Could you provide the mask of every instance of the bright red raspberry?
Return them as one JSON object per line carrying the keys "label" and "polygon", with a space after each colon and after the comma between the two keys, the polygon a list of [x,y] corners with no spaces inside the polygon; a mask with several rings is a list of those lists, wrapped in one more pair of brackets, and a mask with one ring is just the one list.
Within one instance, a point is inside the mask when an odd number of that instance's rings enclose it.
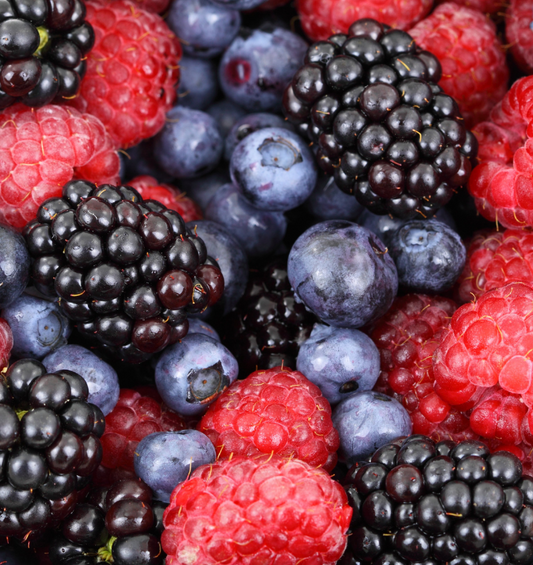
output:
{"label": "bright red raspberry", "polygon": [[533,19],[533,0],[509,0],[505,22],[505,28],[506,40],[510,47],[510,51],[514,59],[521,69],[527,74],[533,74],[533,30],[531,26]]}
{"label": "bright red raspberry", "polygon": [[467,252],[467,260],[463,271],[457,283],[456,294],[460,303],[469,302],[487,292],[514,282],[530,283],[533,279],[533,233],[519,230],[505,230],[501,231],[485,230],[474,235],[469,244]]}
{"label": "bright red raspberry", "polygon": [[168,208],[178,212],[186,222],[202,219],[202,211],[198,204],[188,197],[177,188],[169,184],[161,184],[153,177],[147,175],[139,176],[128,182],[129,185],[137,189],[143,198],[156,200],[163,204]]}
{"label": "bright red raspberry", "polygon": [[121,389],[119,399],[113,411],[106,416],[106,429],[101,439],[103,450],[102,466],[113,469],[122,468],[134,472],[134,453],[139,441],[150,434],[165,431],[179,431],[187,428],[187,424],[179,415],[172,411],[160,401],[131,389]]}
{"label": "bright red raspberry", "polygon": [[9,362],[10,353],[13,346],[13,338],[11,330],[9,325],[6,320],[0,317],[0,371],[1,371],[8,366]]}
{"label": "bright red raspberry", "polygon": [[238,455],[254,456],[260,454],[271,454],[302,459],[314,467],[322,467],[331,472],[337,461],[337,450],[339,446],[339,438],[331,420],[331,407],[317,386],[312,383],[300,372],[280,367],[271,369],[255,371],[246,379],[234,382],[209,408],[197,428],[211,439],[220,458],[226,458]]}
{"label": "bright red raspberry", "polygon": [[521,228],[533,226],[533,139],[530,139],[533,129],[533,75],[519,79],[515,82],[503,100],[493,108],[489,121],[480,123],[475,127],[474,132],[479,142],[478,165],[472,172],[468,185],[469,191],[475,199],[477,209],[485,218],[499,223],[508,228]]}
{"label": "bright red raspberry", "polygon": [[[441,334],[449,324],[450,319],[457,306],[452,300],[436,296],[432,297],[420,294],[411,294],[396,299],[391,308],[376,324],[369,334],[380,351],[381,361],[381,373],[374,390],[396,398],[408,411],[413,423],[413,433],[428,435],[436,441],[447,439],[458,441],[476,438],[469,426],[468,417],[456,410],[450,412],[447,404],[442,402],[434,392],[434,381],[431,360]],[[440,415],[443,408],[449,412],[444,420]]]}
{"label": "bright red raspberry", "polygon": [[214,464],[201,466],[193,472],[190,478],[176,487],[163,517],[165,529],[161,537],[162,548],[167,554],[167,565],[212,565],[223,563],[230,565],[333,565],[339,560],[346,546],[348,529],[352,514],[345,492],[339,483],[333,481],[325,470],[315,468],[302,461],[275,456],[271,458],[238,456],[230,460],[219,460]]}
{"label": "bright red raspberry", "polygon": [[151,12],[161,14],[167,9],[170,3],[170,0],[132,0],[138,8],[140,8],[148,12]]}
{"label": "bright red raspberry", "polygon": [[495,24],[482,13],[454,2],[447,2],[440,6],[428,17],[409,30],[409,34],[413,37],[418,45],[436,55],[442,65],[442,77],[438,84],[458,102],[466,126],[469,130],[476,124],[488,118],[491,110],[506,94],[509,74],[504,51],[501,42],[497,37]]}
{"label": "bright red raspberry", "polygon": [[[459,4],[478,11],[484,14],[496,14],[499,10],[500,12],[505,8],[506,0],[455,0],[455,3]],[[436,0],[436,4],[442,4],[448,1],[446,0]]]}
{"label": "bright red raspberry", "polygon": [[393,27],[407,30],[427,15],[433,6],[433,0],[297,0],[297,7],[303,29],[308,36],[314,41],[326,39],[334,33],[346,33],[353,22],[362,18],[371,18]]}
{"label": "bright red raspberry", "polygon": [[54,105],[48,105],[38,109],[30,108],[22,104],[16,104],[0,112],[0,179],[0,222],[21,230],[30,220],[34,219],[39,206],[48,198],[61,196],[63,185],[75,178],[83,178],[92,182],[116,184],[119,180],[120,161],[113,142],[100,121],[90,114],[84,114],[75,109]]}
{"label": "bright red raspberry", "polygon": [[88,57],[86,74],[82,81],[80,92],[69,104],[85,112],[91,113],[101,120],[119,147],[125,148],[135,145],[142,140],[153,136],[164,126],[166,113],[172,106],[176,97],[175,87],[179,77],[179,61],[182,53],[179,41],[159,15],[145,11],[131,0],[94,0],[87,4],[87,19],[93,26],[95,33],[95,45]]}
{"label": "bright red raspberry", "polygon": [[533,361],[531,357],[533,350],[533,288],[523,283],[512,283],[498,289],[488,292],[473,302],[460,307],[452,317],[450,328],[442,334],[433,358],[433,368],[435,379],[435,391],[448,405],[472,408],[470,423],[473,430],[481,436],[490,440],[494,439],[506,444],[517,445],[524,442],[528,445],[533,445]]}

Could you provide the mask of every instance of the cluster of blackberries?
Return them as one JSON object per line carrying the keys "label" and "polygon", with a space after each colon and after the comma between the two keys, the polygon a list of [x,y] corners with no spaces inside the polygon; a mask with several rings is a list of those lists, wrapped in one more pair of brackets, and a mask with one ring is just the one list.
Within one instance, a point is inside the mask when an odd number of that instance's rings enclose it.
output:
{"label": "cluster of blackberries", "polygon": [[188,330],[187,312],[198,313],[219,300],[224,288],[223,276],[215,260],[208,256],[204,242],[189,230],[178,213],[153,200],[144,200],[132,187],[103,185],[99,187],[85,181],[72,181],[64,186],[62,198],[49,199],[40,206],[36,219],[26,226],[24,233],[29,251],[33,257],[32,278],[37,289],[46,294],[60,297],[60,303],[67,316],[75,322],[81,333],[96,340],[113,354],[129,362],[139,362],[184,337]]}
{"label": "cluster of blackberries", "polygon": [[41,363],[32,359],[18,361],[11,365],[4,378],[0,380],[0,510],[0,528],[3,542],[12,538],[26,541],[29,534],[35,537],[59,523],[76,503],[78,494],[90,483],[92,475],[100,463],[102,456],[102,447],[99,439],[105,428],[105,419],[99,408],[87,402],[88,388],[84,379],[76,373],[65,370],[49,374]]}
{"label": "cluster of blackberries", "polygon": [[505,450],[491,454],[485,444],[475,441],[466,441],[456,444],[450,441],[436,443],[424,436],[412,436],[408,439],[389,444],[379,449],[369,463],[354,465],[344,483],[353,512],[347,560],[371,562],[375,565],[403,565],[410,562],[458,565],[528,565],[533,559],[533,477],[522,476],[522,465],[517,457]]}
{"label": "cluster of blackberries", "polygon": [[360,203],[376,214],[389,214],[404,219],[415,218],[418,214],[428,218],[449,201],[455,190],[466,185],[477,150],[476,138],[464,125],[457,103],[437,86],[441,73],[440,63],[434,55],[419,48],[409,34],[404,31],[391,29],[370,18],[354,22],[347,35],[337,34],[314,44],[308,49],[305,64],[296,74],[284,95],[284,113],[315,145],[317,161],[321,168],[334,176],[336,184],[345,192],[355,195]]}
{"label": "cluster of blackberries", "polygon": [[92,26],[85,21],[86,11],[84,0],[0,0],[0,108],[4,108],[19,100],[30,107],[37,107],[49,103],[55,98],[70,98],[76,95],[86,68],[85,58],[93,46],[95,37]]}

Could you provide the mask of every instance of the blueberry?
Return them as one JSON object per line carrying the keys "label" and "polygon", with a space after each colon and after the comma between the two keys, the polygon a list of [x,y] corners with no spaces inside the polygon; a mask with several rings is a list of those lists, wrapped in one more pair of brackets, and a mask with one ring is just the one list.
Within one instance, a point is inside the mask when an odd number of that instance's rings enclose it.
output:
{"label": "blueberry", "polygon": [[1,312],[1,317],[7,321],[12,331],[14,342],[12,354],[19,358],[30,358],[41,359],[57,349],[65,345],[72,331],[72,323],[65,315],[57,302],[53,302],[29,295],[24,294]]}
{"label": "blueberry", "polygon": [[157,389],[163,400],[170,408],[185,416],[198,416],[203,414],[211,403],[238,377],[238,364],[234,357],[221,343],[210,337],[199,333],[194,333],[187,336],[179,342],[165,349],[155,367],[155,381]]}
{"label": "blueberry", "polygon": [[295,243],[290,252],[288,262],[288,277],[297,297],[314,313],[325,322],[335,326],[357,328],[375,320],[384,314],[391,305],[397,293],[398,279],[394,263],[380,240],[373,234],[360,226],[344,220],[330,220],[315,225],[302,234]]}
{"label": "blueberry", "polygon": [[270,32],[259,30],[250,31],[248,30],[235,38],[222,57],[219,68],[219,78],[221,86],[226,96],[249,111],[280,111],[283,93],[285,88],[303,62],[307,48],[307,42],[292,32],[279,27]]}
{"label": "blueberry", "polygon": [[373,341],[365,334],[357,330],[345,328],[337,328],[316,324],[312,331],[310,338],[301,345],[297,360],[297,370],[301,372],[321,389],[322,393],[331,404],[335,404],[350,396],[373,388],[380,374],[380,354]]}
{"label": "blueberry", "polygon": [[366,391],[346,399],[337,405],[333,411],[332,418],[334,427],[339,432],[340,444],[339,455],[348,465],[367,459],[378,449],[384,445],[400,437],[410,435],[412,428],[411,420],[407,411],[398,401],[383,394],[372,391]]}
{"label": "blueberry", "polygon": [[201,334],[206,335],[220,342],[220,337],[215,329],[210,325],[201,319],[197,318],[189,318],[189,325],[188,334],[198,333]]}
{"label": "blueberry", "polygon": [[153,138],[142,142],[135,146],[119,152],[121,163],[120,178],[130,180],[138,176],[148,175],[155,178],[161,183],[171,183],[174,177],[163,170],[157,163],[153,155]]}
{"label": "blueberry", "polygon": [[197,203],[204,213],[211,198],[221,186],[230,182],[229,172],[226,167],[221,167],[206,175],[191,179],[181,179],[180,188],[184,190],[189,197]]}
{"label": "blueberry", "polygon": [[216,5],[222,6],[236,10],[249,10],[257,7],[264,3],[267,0],[211,0],[212,3]]}
{"label": "blueberry", "polygon": [[286,211],[301,205],[311,194],[316,184],[317,172],[314,158],[306,142],[293,132],[279,128],[265,128],[250,134],[239,143],[232,154],[230,165],[230,172],[233,182],[242,189],[244,195],[254,207],[272,211]]}
{"label": "blueberry", "polygon": [[208,255],[216,259],[224,278],[224,294],[218,303],[213,307],[209,307],[206,312],[219,313],[225,315],[231,311],[245,292],[248,276],[248,262],[246,254],[242,246],[232,234],[222,226],[214,222],[203,220],[188,223],[190,230],[196,228],[196,232],[206,245]]}
{"label": "blueberry", "polygon": [[249,257],[257,257],[271,254],[280,244],[285,234],[287,226],[287,221],[283,213],[260,210],[253,207],[243,195],[239,188],[231,184],[227,184],[220,188],[212,198],[205,212],[205,218],[221,225],[237,239]]}
{"label": "blueberry", "polygon": [[117,403],[119,395],[119,386],[117,373],[110,365],[82,346],[76,345],[65,345],[43,359],[43,363],[49,373],[61,370],[69,370],[77,373],[86,380],[89,390],[88,401],[99,407],[105,415],[109,414]]}
{"label": "blueberry", "polygon": [[22,294],[26,287],[29,279],[30,263],[30,259],[23,237],[6,226],[0,226],[0,247],[1,251],[0,264],[0,308],[4,308],[10,305]]}
{"label": "blueberry", "polygon": [[241,18],[238,11],[215,5],[208,0],[175,0],[171,5],[166,21],[171,30],[180,38],[183,50],[187,54],[192,56],[209,58],[221,54],[237,34],[241,24]]}
{"label": "blueberry", "polygon": [[186,480],[198,466],[214,463],[216,456],[215,448],[207,436],[200,432],[192,429],[188,429],[177,432],[165,432],[153,433],[143,438],[137,446],[134,456],[135,473],[153,490],[155,499],[168,503],[175,487]]}
{"label": "blueberry", "polygon": [[451,288],[463,270],[466,258],[466,250],[459,235],[445,224],[436,220],[412,220],[407,222],[391,235],[389,248],[391,256],[395,260],[400,285],[411,292],[434,293],[441,293]]}
{"label": "blueberry", "polygon": [[199,110],[204,110],[216,100],[218,92],[218,87],[217,66],[215,62],[209,59],[205,59],[183,56],[180,62],[180,79],[178,91],[179,105]]}
{"label": "blueberry", "polygon": [[214,118],[219,128],[220,133],[223,138],[227,137],[232,128],[239,119],[246,115],[246,111],[239,105],[227,99],[224,99],[212,105],[205,111]]}
{"label": "blueberry", "polygon": [[154,156],[159,165],[168,173],[177,178],[197,177],[207,173],[216,168],[223,152],[223,142],[214,118],[203,112],[177,106],[168,111],[165,127],[156,137],[154,141]]}
{"label": "blueberry", "polygon": [[333,177],[320,174],[316,185],[310,196],[305,203],[305,207],[309,213],[319,220],[328,220],[332,219],[347,220],[355,220],[360,214],[363,208],[358,202],[356,198],[341,191],[335,183]]}

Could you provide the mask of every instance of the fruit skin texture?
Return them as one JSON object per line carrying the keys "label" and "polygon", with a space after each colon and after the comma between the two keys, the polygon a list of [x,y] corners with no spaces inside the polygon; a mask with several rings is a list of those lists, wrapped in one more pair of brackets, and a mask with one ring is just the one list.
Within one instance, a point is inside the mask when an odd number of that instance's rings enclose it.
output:
{"label": "fruit skin texture", "polygon": [[207,435],[215,446],[219,458],[228,458],[243,455],[250,457],[265,455],[265,459],[271,454],[304,460],[313,467],[322,467],[326,470],[331,471],[337,462],[336,452],[339,446],[338,434],[331,421],[331,407],[318,388],[300,372],[281,367],[276,367],[265,371],[261,370],[254,372],[242,381],[237,381],[224,392],[208,410],[196,428]]}
{"label": "fruit skin texture", "polygon": [[449,329],[441,335],[439,344],[433,356],[433,368],[435,379],[435,391],[443,401],[439,418],[434,421],[442,420],[447,416],[446,403],[450,406],[461,406],[463,410],[471,409],[470,424],[474,432],[489,440],[496,439],[506,444],[517,445],[523,442],[533,445],[533,400],[532,363],[529,357],[533,344],[533,318],[531,308],[533,297],[533,288],[523,283],[511,283],[501,288],[488,292],[472,303],[461,306],[453,315]]}
{"label": "fruit skin texture", "polygon": [[61,196],[61,187],[74,178],[82,178],[99,183],[112,183],[119,180],[119,159],[113,142],[100,120],[92,115],[70,108],[54,105],[48,105],[38,109],[32,109],[17,103],[0,113],[0,125],[2,132],[0,143],[0,167],[3,179],[0,183],[0,222],[20,230],[31,220],[35,218],[39,205],[49,198]]}
{"label": "fruit skin texture", "polygon": [[9,324],[2,318],[0,318],[0,370],[1,370],[8,366],[9,358],[11,350],[13,346],[13,338],[11,330]]}
{"label": "fruit skin texture", "polygon": [[[0,263],[0,309],[6,308],[18,299],[24,291],[29,281],[31,260],[23,238],[10,227],[0,225],[0,247],[2,251],[2,259]],[[0,210],[0,222],[1,220],[1,208]]]}
{"label": "fruit skin texture", "polygon": [[361,18],[372,18],[396,28],[407,30],[427,15],[433,7],[433,0],[395,0],[384,2],[380,0],[298,0],[297,7],[303,28],[306,34],[314,41],[327,39],[333,33],[346,33],[353,22]]}
{"label": "fruit skin texture", "polygon": [[154,135],[164,126],[166,113],[172,106],[176,97],[175,85],[179,78],[179,60],[181,56],[181,48],[178,40],[159,15],[147,12],[128,0],[96,0],[87,4],[87,19],[93,26],[95,33],[95,45],[88,58],[86,75],[82,81],[79,95],[67,103],[83,112],[90,113],[101,120],[117,145],[126,148]]}
{"label": "fruit skin texture", "polygon": [[185,421],[177,414],[164,405],[162,401],[142,394],[134,390],[122,388],[117,403],[113,409],[106,417],[106,429],[101,439],[103,450],[102,465],[110,469],[121,468],[134,472],[134,453],[139,442],[149,434],[160,432],[180,431],[187,428]]}
{"label": "fruit skin texture", "polygon": [[455,98],[458,103],[467,128],[471,128],[476,124],[487,119],[493,106],[505,97],[509,73],[501,41],[496,37],[496,25],[482,13],[478,11],[454,2],[447,2],[435,9],[433,13],[408,31],[420,47],[428,50],[438,57],[444,74],[439,83],[445,92]]}
{"label": "fruit skin texture", "polygon": [[256,563],[294,563],[298,561],[324,565],[333,565],[341,557],[346,545],[346,534],[352,514],[345,492],[323,469],[316,469],[301,461],[274,456],[266,460],[239,456],[200,467],[192,474],[190,479],[176,488],[163,518],[165,527],[161,540],[163,550],[168,554],[167,565],[213,565],[222,561],[231,565],[252,565]]}
{"label": "fruit skin texture", "polygon": [[533,31],[530,26],[532,19],[533,5],[533,1],[529,0],[510,0],[506,14],[505,27],[505,31],[507,43],[511,45],[510,51],[514,59],[520,68],[527,74],[533,73]]}
{"label": "fruit skin texture", "polygon": [[495,221],[507,228],[524,228],[533,225],[533,182],[530,177],[533,166],[533,143],[530,139],[531,109],[533,102],[533,75],[517,80],[500,103],[491,110],[490,120],[477,125],[474,132],[479,142],[478,166],[473,169],[468,185],[469,192],[475,199],[477,209],[481,215],[491,221]]}

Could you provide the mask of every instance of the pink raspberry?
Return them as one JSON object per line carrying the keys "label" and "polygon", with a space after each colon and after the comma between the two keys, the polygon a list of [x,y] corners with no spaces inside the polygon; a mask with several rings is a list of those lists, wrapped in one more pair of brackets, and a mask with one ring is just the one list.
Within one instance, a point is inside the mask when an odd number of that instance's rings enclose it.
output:
{"label": "pink raspberry", "polygon": [[0,372],[8,366],[9,362],[10,353],[13,346],[13,338],[11,330],[9,325],[6,320],[0,317]]}
{"label": "pink raspberry", "polygon": [[505,25],[506,42],[510,45],[510,51],[514,59],[521,69],[527,74],[533,74],[533,29],[530,27],[533,20],[533,0],[509,0],[506,14]]}
{"label": "pink raspberry", "polygon": [[[506,5],[506,0],[455,0],[456,3],[460,5],[465,6],[471,9],[476,10],[484,14],[495,14],[500,11],[503,11]],[[436,4],[442,4],[448,1],[446,0],[436,0]]]}

